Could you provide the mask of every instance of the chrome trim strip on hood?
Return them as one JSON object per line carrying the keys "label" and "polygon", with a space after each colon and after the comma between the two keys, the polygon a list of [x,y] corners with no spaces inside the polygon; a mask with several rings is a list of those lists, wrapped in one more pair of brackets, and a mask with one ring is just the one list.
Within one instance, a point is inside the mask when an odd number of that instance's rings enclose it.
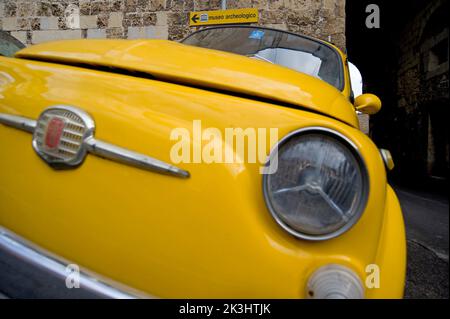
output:
{"label": "chrome trim strip on hood", "polygon": [[148,170],[159,173],[172,175],[177,177],[186,178],[191,177],[189,172],[148,156],[125,149],[120,147],[94,138],[90,138],[85,141],[85,144],[89,153],[121,163],[139,168]]}
{"label": "chrome trim strip on hood", "polygon": [[[191,177],[189,172],[172,165],[146,155],[129,150],[91,137],[83,142],[84,146],[89,153],[123,164],[158,173],[170,175],[181,178],[187,178]],[[36,126],[36,120],[30,119],[25,117],[1,113],[0,114],[0,124],[22,130],[29,133],[34,133]]]}
{"label": "chrome trim strip on hood", "polygon": [[33,133],[36,126],[36,120],[34,120],[19,116],[0,113],[0,123],[12,127],[31,133]]}

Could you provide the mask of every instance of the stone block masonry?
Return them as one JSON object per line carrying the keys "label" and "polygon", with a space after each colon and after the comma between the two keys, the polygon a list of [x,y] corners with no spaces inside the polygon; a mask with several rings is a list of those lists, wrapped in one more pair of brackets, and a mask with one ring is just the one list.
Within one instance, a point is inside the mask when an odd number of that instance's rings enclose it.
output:
{"label": "stone block masonry", "polygon": [[[91,38],[153,38],[179,40],[197,29],[189,26],[188,19],[189,11],[212,10],[219,10],[221,5],[219,0],[80,0],[0,0],[0,30],[6,31],[27,45],[58,39]],[[260,18],[259,25],[271,27],[308,35],[331,41],[341,48],[345,48],[345,0],[227,0],[228,9],[253,7],[258,8]]]}

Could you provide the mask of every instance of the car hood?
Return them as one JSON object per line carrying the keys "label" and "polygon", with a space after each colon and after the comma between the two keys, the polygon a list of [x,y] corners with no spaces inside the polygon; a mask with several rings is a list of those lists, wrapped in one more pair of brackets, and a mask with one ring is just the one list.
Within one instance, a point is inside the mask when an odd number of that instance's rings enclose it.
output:
{"label": "car hood", "polygon": [[294,107],[305,108],[340,120],[358,128],[358,123],[355,111],[353,107],[341,92],[325,82],[311,76],[269,63],[230,53],[185,45],[176,42],[164,40],[69,40],[40,44],[26,48],[16,53],[15,57],[74,65],[84,67],[104,67],[134,72],[138,75],[150,76],[154,78],[181,84],[205,88],[277,102]]}

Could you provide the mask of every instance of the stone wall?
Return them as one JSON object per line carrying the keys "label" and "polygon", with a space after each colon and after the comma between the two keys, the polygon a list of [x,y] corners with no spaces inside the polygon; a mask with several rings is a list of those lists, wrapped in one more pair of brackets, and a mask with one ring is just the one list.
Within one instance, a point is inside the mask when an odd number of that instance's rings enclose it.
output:
{"label": "stone wall", "polygon": [[[397,71],[397,80],[398,106],[404,108],[407,113],[412,113],[417,111],[418,105],[422,104],[428,100],[435,98],[439,95],[448,98],[448,65],[439,67],[444,67],[441,72],[436,72],[426,75],[431,71],[439,71],[437,70],[429,70],[430,63],[429,59],[430,51],[439,42],[448,38],[448,24],[446,28],[444,21],[437,20],[445,17],[444,11],[441,18],[438,12],[443,10],[442,6],[447,1],[437,0],[429,3],[425,8],[408,23],[399,35],[399,58]],[[432,77],[439,82],[443,81],[442,85],[434,85],[434,88],[423,86],[430,86]],[[434,23],[436,24],[436,30],[432,30],[429,26]],[[430,91],[435,95],[433,97],[429,95]]]}
{"label": "stone wall", "polygon": [[[181,39],[196,29],[188,26],[188,16],[190,11],[211,10],[220,9],[221,0],[204,1],[198,0],[92,0],[44,0],[40,1],[26,0],[0,0],[0,29],[9,32],[15,37],[27,45],[58,39],[91,38],[155,38],[177,40]],[[345,49],[345,0],[227,0],[227,9],[252,7],[259,9],[260,25],[278,28],[321,38],[330,41]]]}
{"label": "stone wall", "polygon": [[425,174],[431,176],[448,177],[449,161],[448,129],[449,87],[448,39],[449,35],[448,20],[448,0],[437,0],[428,3],[404,28],[398,35],[398,65],[396,69],[396,97],[397,113],[409,135],[405,142],[408,149],[405,167],[409,166],[417,171],[416,163],[421,165]]}
{"label": "stone wall", "polygon": [[[411,1],[410,6],[405,8],[404,2],[393,2],[386,0],[381,5],[382,24],[380,31],[367,30],[356,38],[348,31],[349,51],[352,56],[355,39],[368,39],[357,53],[359,57],[368,59],[370,67],[364,66],[370,73],[370,81],[365,81],[370,91],[380,96],[383,103],[382,111],[371,118],[371,131],[372,137],[379,147],[390,149],[397,166],[392,173],[398,183],[420,183],[426,180],[435,180],[448,178],[449,166],[449,127],[448,123],[449,105],[449,76],[448,49],[449,29],[448,24],[449,0],[435,0],[431,1],[419,0]],[[364,55],[364,47],[372,47],[374,52],[368,57]],[[347,12],[349,19],[355,14],[348,10]],[[353,25],[348,25],[350,31]]]}

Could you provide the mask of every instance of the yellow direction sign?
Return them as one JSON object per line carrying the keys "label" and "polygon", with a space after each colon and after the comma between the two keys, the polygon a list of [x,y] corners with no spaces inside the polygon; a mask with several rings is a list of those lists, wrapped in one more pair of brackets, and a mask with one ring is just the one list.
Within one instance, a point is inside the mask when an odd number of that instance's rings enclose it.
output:
{"label": "yellow direction sign", "polygon": [[198,11],[190,12],[189,21],[189,26],[215,25],[222,24],[232,24],[251,23],[258,22],[258,10],[255,8],[246,8],[242,9],[221,10],[211,11]]}

